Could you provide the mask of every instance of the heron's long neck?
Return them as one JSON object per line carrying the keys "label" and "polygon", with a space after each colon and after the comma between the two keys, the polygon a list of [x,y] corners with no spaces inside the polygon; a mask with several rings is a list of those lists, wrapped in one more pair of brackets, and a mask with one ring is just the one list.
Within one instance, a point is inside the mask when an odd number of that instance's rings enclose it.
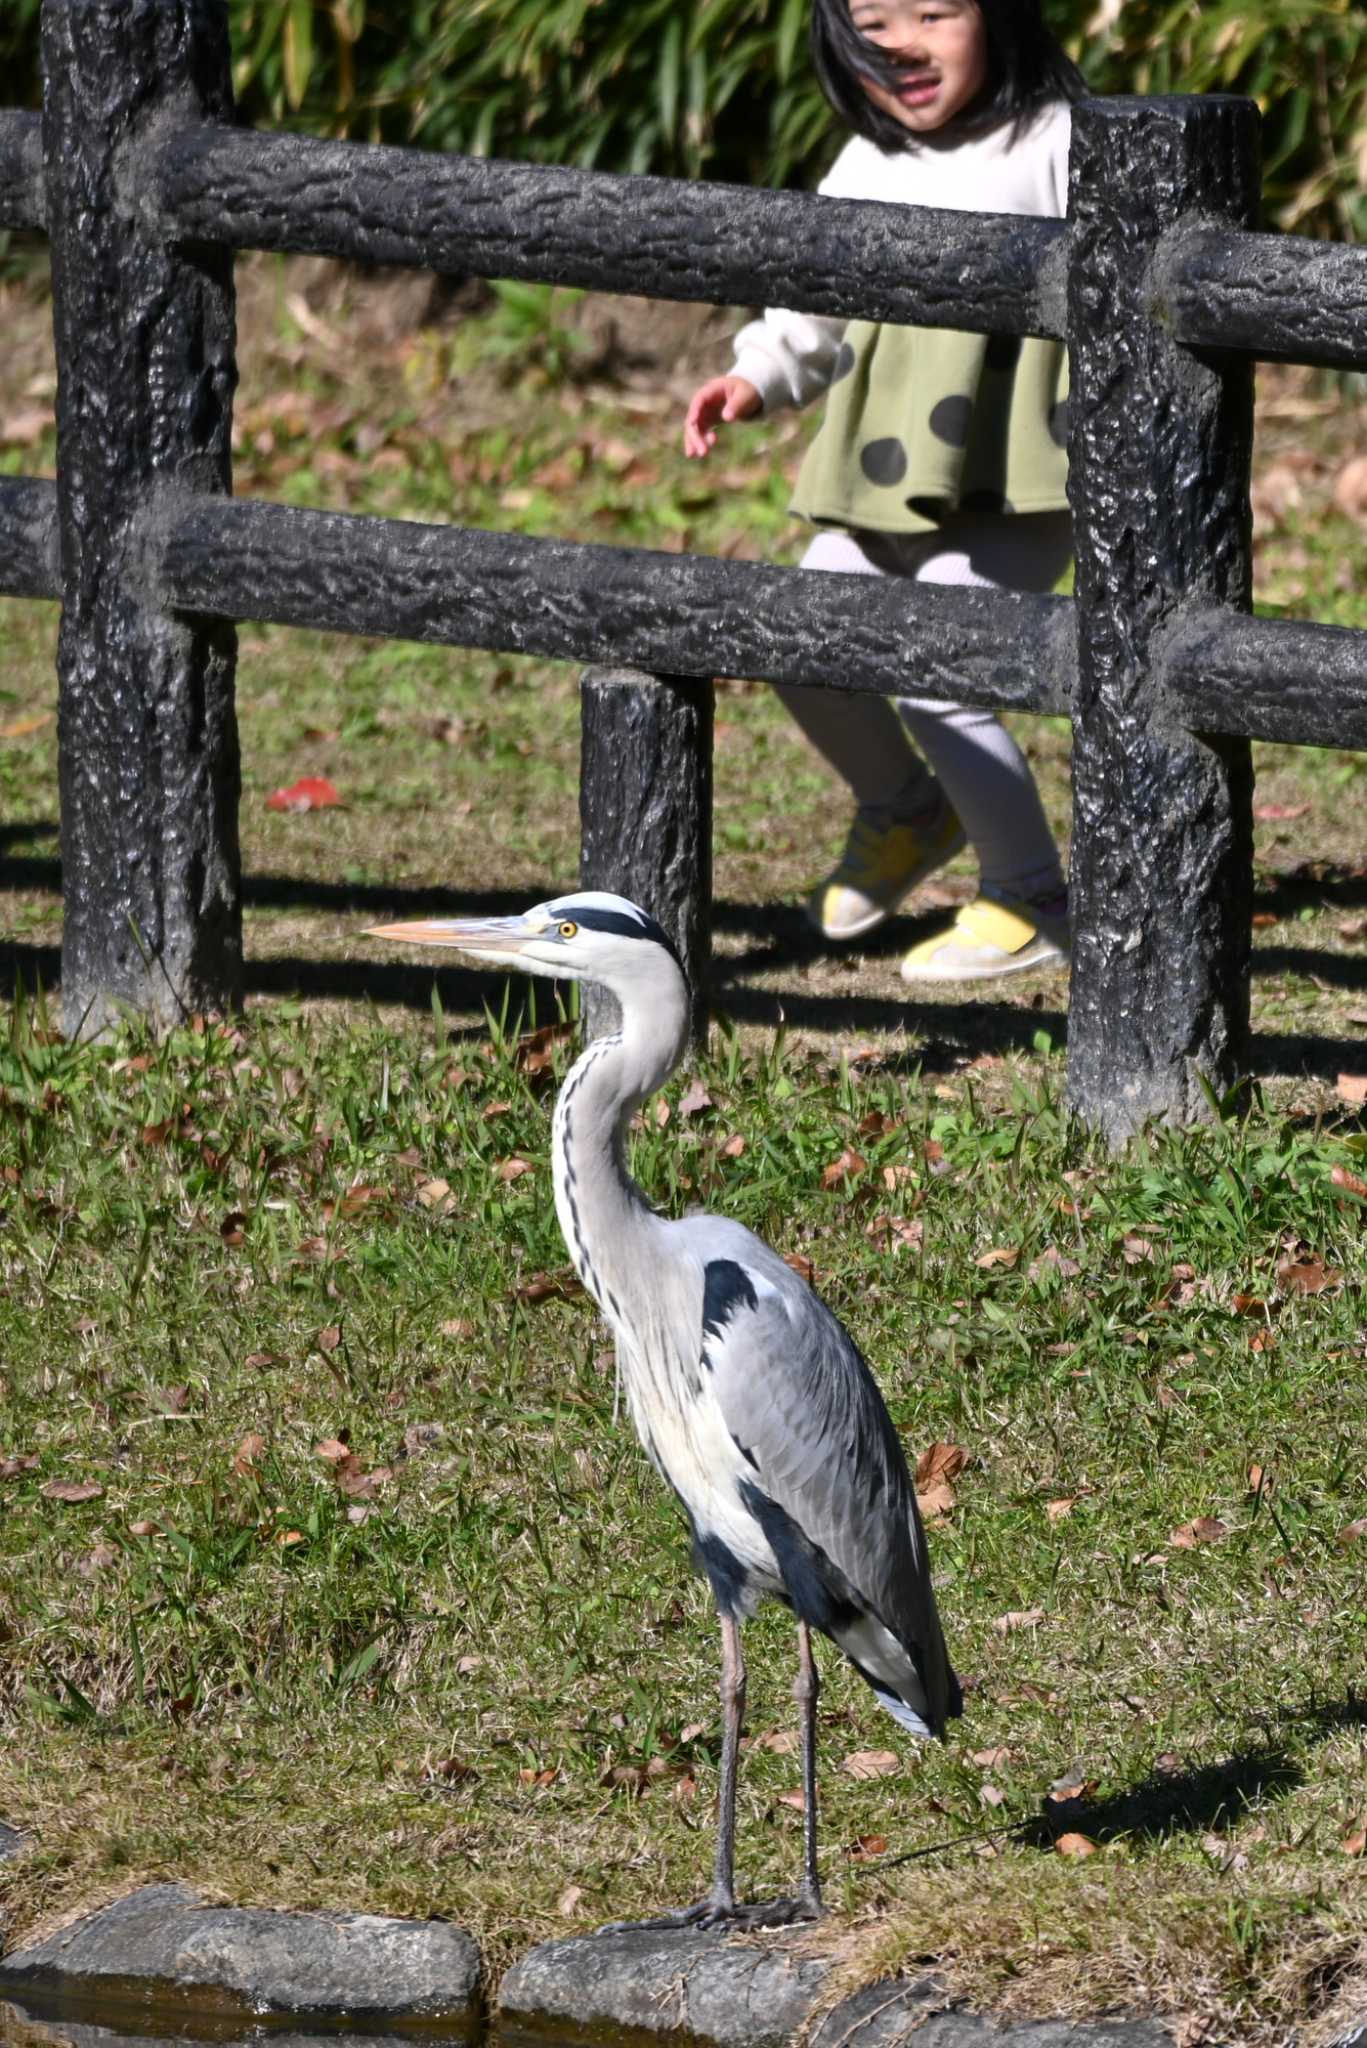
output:
{"label": "heron's long neck", "polygon": [[619,998],[624,1019],[620,1033],[593,1041],[571,1070],[559,1094],[553,1124],[553,1171],[557,1215],[572,1260],[587,1288],[614,1322],[621,1318],[623,1293],[639,1263],[633,1256],[643,1232],[649,1229],[653,1212],[626,1167],[626,1130],[633,1110],[669,1078],[682,1052],[687,1022],[687,999],[683,981],[670,962],[669,973],[652,976],[650,985]]}

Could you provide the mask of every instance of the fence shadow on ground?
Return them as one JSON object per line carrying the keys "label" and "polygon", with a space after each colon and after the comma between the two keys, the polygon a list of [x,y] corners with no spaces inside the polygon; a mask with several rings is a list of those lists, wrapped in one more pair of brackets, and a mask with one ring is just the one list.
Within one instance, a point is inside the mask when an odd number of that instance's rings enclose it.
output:
{"label": "fence shadow on ground", "polygon": [[[1068,1025],[1057,982],[1033,991],[1031,1004],[982,997],[940,1002],[804,989],[801,972],[830,954],[794,906],[722,899],[714,905],[715,928],[725,943],[713,959],[717,1010],[740,1024],[851,1034],[907,1033],[918,1043],[889,1057],[893,1070],[945,1072],[982,1053],[1030,1052],[1043,1031],[1057,1050],[1066,1045]],[[500,1001],[500,977],[445,959],[335,961],[293,955],[247,961],[247,989],[250,996],[355,1001],[427,1010],[435,979],[448,1017],[482,1019],[485,1006]],[[402,887],[260,873],[244,877],[243,898],[249,910],[294,909],[354,915],[357,921],[465,912],[492,916],[524,909],[533,891]],[[1298,1074],[1331,1081],[1363,1059],[1361,1039],[1263,1031],[1251,1038],[1253,1074]],[[57,824],[45,821],[0,827],[0,890],[61,895],[61,864],[55,853],[16,853],[15,847],[56,840]],[[1367,958],[1281,945],[1257,950],[1254,975],[1303,975],[1344,990],[1367,992]],[[1283,914],[1312,904],[1346,910],[1367,907],[1367,876],[1331,873],[1321,880],[1278,882],[1254,900]],[[18,986],[54,988],[60,979],[59,949],[14,939],[0,945],[0,996],[12,998]],[[937,910],[896,919],[860,944],[860,955],[890,963],[945,916]],[[787,986],[756,985],[786,976]],[[749,939],[736,951],[725,942]]]}

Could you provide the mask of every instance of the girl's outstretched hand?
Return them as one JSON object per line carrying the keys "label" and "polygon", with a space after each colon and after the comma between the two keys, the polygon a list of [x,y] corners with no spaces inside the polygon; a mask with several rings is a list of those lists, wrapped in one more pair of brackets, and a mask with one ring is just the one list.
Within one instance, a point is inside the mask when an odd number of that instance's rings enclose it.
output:
{"label": "girl's outstretched hand", "polygon": [[718,423],[748,418],[760,411],[762,403],[759,391],[746,379],[732,375],[710,379],[696,390],[690,400],[684,427],[684,451],[687,457],[704,458],[716,443]]}

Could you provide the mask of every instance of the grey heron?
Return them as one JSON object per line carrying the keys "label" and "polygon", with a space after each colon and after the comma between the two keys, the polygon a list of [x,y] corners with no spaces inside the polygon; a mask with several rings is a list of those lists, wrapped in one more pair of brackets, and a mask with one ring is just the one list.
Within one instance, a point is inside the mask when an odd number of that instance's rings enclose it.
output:
{"label": "grey heron", "polygon": [[[403,922],[375,928],[370,937],[444,947],[535,975],[600,983],[618,1000],[621,1029],[588,1045],[560,1088],[553,1121],[553,1181],[557,1215],[572,1262],[613,1331],[630,1412],[647,1454],[685,1511],[697,1563],[709,1579],[721,1622],[723,1735],[714,1882],[700,1903],[627,1926],[765,1926],[818,1917],[822,1909],[817,1857],[815,1629],[835,1642],[902,1727],[917,1737],[939,1736],[962,1705],[935,1607],[922,1524],[901,1444],[868,1366],[847,1330],[798,1274],[739,1222],[699,1212],[674,1221],[655,1213],[626,1167],[625,1134],[633,1109],[667,1081],[683,1054],[689,1014],[686,980],[671,939],[649,915],[619,895],[579,890],[510,917]],[[739,1624],[768,1596],[784,1602],[796,1616],[805,1839],[803,1877],[794,1897],[738,1905],[733,1876],[737,1770],[746,1682]]]}

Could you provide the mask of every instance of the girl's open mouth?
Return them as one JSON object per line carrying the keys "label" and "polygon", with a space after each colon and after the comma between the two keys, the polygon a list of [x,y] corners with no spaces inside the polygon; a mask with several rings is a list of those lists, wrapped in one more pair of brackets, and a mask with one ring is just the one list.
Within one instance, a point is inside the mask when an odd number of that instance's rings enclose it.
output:
{"label": "girl's open mouth", "polygon": [[897,97],[905,104],[914,106],[923,104],[934,98],[939,91],[940,81],[937,75],[923,74],[900,82],[897,88]]}

